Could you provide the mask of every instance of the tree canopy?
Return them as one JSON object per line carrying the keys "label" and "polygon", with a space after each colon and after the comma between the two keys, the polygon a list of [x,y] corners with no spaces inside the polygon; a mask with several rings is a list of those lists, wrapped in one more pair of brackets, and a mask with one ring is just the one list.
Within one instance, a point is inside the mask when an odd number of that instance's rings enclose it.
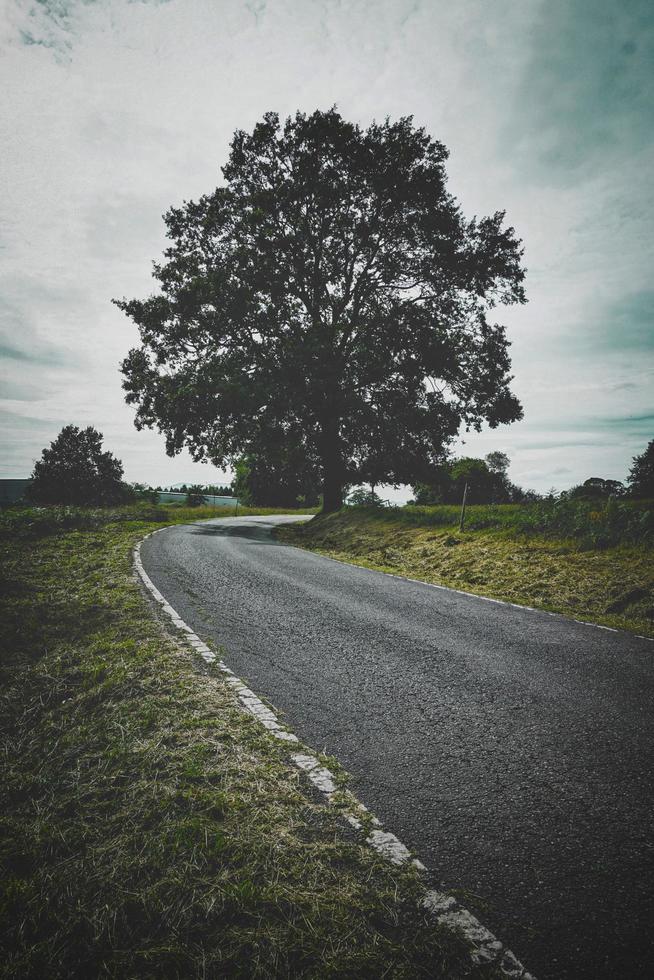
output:
{"label": "tree canopy", "polygon": [[341,506],[344,486],[373,478],[375,482],[411,482],[436,463],[461,424],[478,430],[485,421],[492,427],[521,418],[521,407],[510,389],[510,361],[504,328],[489,319],[494,306],[524,302],[521,244],[500,210],[489,217],[466,219],[446,187],[446,148],[407,118],[359,128],[333,109],[281,120],[269,112],[251,133],[236,131],[221,185],[211,194],[169,210],[165,217],[170,246],[153,272],[161,291],[148,299],[116,301],[138,326],[142,345],[130,351],[122,366],[127,401],[137,407],[136,427],[159,427],[171,456],[186,446],[194,458],[223,466],[300,432],[307,459],[320,470],[326,511]]}
{"label": "tree canopy", "polygon": [[91,426],[81,429],[73,425],[66,425],[49,447],[43,450],[42,459],[36,462],[27,493],[28,498],[36,503],[49,504],[96,505],[120,503],[129,498],[133,492],[122,482],[123,470],[122,463],[110,452],[102,450],[103,435]]}

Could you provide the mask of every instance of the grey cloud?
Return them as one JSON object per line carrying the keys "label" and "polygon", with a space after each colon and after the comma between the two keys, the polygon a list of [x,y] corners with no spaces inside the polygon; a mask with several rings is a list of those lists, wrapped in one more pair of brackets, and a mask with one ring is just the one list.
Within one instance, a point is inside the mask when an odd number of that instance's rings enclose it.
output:
{"label": "grey cloud", "polygon": [[68,364],[69,360],[67,355],[55,347],[41,343],[35,344],[27,339],[27,345],[23,347],[18,347],[6,342],[0,342],[0,362],[7,361],[54,366]]}
{"label": "grey cloud", "polygon": [[526,153],[538,167],[539,178],[553,180],[585,178],[588,166],[613,154],[632,153],[651,142],[654,117],[654,74],[651,69],[654,50],[654,6],[647,0],[548,0],[541,4],[540,14],[532,28],[531,51],[513,108],[511,120],[504,136],[513,153]]}
{"label": "grey cloud", "polygon": [[654,411],[649,413],[624,415],[619,417],[611,417],[601,418],[597,420],[598,424],[603,427],[612,428],[618,428],[622,430],[638,431],[651,429],[654,433]]}
{"label": "grey cloud", "polygon": [[33,359],[28,351],[16,348],[4,343],[0,342],[0,360],[4,359],[31,362]]}
{"label": "grey cloud", "polygon": [[[607,444],[607,440],[600,431],[598,434],[596,438],[589,438],[586,434],[578,439],[557,438],[556,434],[553,434],[551,438],[543,440],[527,440],[519,443],[519,449],[524,450],[555,451],[565,448],[590,448],[594,449]],[[613,440],[616,441],[617,437]]]}
{"label": "grey cloud", "polygon": [[14,430],[19,429],[33,431],[35,430],[40,431],[51,428],[58,423],[0,408],[0,425],[9,427]]}
{"label": "grey cloud", "polygon": [[164,247],[164,224],[160,214],[160,210],[152,200],[131,194],[121,194],[109,199],[99,198],[88,208],[84,216],[84,230],[87,256],[106,261],[120,259],[125,253],[127,246],[133,254],[149,255],[153,242],[160,236],[162,248]]}
{"label": "grey cloud", "polygon": [[16,401],[32,402],[41,399],[51,393],[50,389],[44,387],[43,382],[37,382],[28,378],[12,378],[8,376],[0,376],[0,392],[2,397],[7,400]]}
{"label": "grey cloud", "polygon": [[593,327],[588,339],[593,345],[598,344],[607,350],[617,351],[626,350],[633,352],[654,352],[654,290],[643,290],[619,299],[612,304]]}
{"label": "grey cloud", "polygon": [[[639,413],[609,416],[596,416],[576,417],[569,419],[546,420],[531,425],[532,431],[537,429],[546,430],[550,433],[546,438],[533,440],[527,437],[525,441],[519,440],[520,449],[540,449],[547,450],[562,447],[595,447],[608,444],[614,444],[624,437],[642,438],[650,429],[654,434],[654,413]],[[571,433],[578,433],[577,437],[571,438]]]}
{"label": "grey cloud", "polygon": [[44,318],[58,309],[68,314],[75,298],[69,289],[56,289],[34,280],[26,280],[21,278],[7,284],[6,289],[12,293],[14,299],[0,299],[0,361],[37,365],[49,367],[72,367],[80,364],[82,359],[78,351],[74,351],[62,343],[55,344],[42,336],[37,325],[39,318]]}
{"label": "grey cloud", "polygon": [[35,460],[40,457],[42,449],[51,443],[65,423],[65,421],[40,419],[0,408],[0,443],[2,447],[2,453],[0,457],[0,476],[11,478],[27,478],[32,471]]}
{"label": "grey cloud", "polygon": [[[36,0],[25,13],[24,26],[19,29],[19,37],[24,46],[39,46],[52,49],[59,60],[68,61],[78,27],[77,19],[86,7],[111,7],[114,0]],[[167,4],[171,0],[128,0],[129,4],[140,4],[156,6]]]}

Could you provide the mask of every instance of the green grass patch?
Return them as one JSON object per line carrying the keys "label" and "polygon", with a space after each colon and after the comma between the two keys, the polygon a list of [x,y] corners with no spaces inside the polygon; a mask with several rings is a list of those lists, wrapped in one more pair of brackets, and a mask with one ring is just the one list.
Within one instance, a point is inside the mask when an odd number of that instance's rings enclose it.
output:
{"label": "green grass patch", "polygon": [[[119,523],[167,524],[188,522],[213,518],[228,518],[236,515],[236,508],[218,508],[208,505],[189,507],[178,504],[151,504],[144,501],[112,508],[65,506],[31,507],[11,507],[0,509],[0,540],[11,540],[15,534],[20,534],[21,538],[42,536],[65,530],[89,530]],[[303,514],[315,514],[317,509],[295,509],[243,507],[239,505],[238,516],[263,516],[292,513]]]}
{"label": "green grass patch", "polygon": [[[610,507],[598,512],[585,505],[557,511],[537,506],[507,505],[469,508],[465,532],[458,531],[459,509],[451,507],[371,509],[347,508],[336,514],[316,517],[308,523],[278,528],[275,534],[286,542],[364,566],[538,608],[654,637],[654,550],[649,530],[653,511],[647,505],[621,505],[617,515]],[[563,537],[561,526],[570,533]],[[599,543],[592,544],[596,533]]]}
{"label": "green grass patch", "polygon": [[0,977],[43,978],[394,977],[491,977],[492,969],[472,968],[462,941],[434,926],[419,905],[424,887],[414,869],[397,869],[366,847],[340,823],[337,809],[316,800],[287,759],[288,747],[270,738],[253,719],[243,713],[218,672],[203,667],[158,624],[132,573],[131,550],[138,539],[162,523],[142,509],[116,512],[13,512],[1,527],[3,614],[1,675],[3,764],[0,860]]}

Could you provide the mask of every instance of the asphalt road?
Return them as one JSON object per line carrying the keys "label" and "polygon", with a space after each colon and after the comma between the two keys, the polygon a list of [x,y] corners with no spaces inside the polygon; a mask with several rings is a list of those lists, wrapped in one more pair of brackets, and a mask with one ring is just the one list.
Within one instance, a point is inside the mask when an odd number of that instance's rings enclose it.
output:
{"label": "asphalt road", "polygon": [[654,975],[653,878],[654,817],[652,812],[654,643],[622,633],[610,632],[546,614],[488,602],[339,563],[273,541],[270,528],[281,518],[241,518],[173,527],[145,541],[142,551],[143,566],[160,591],[199,635],[225,646],[225,662],[259,694],[267,697],[306,744],[336,756],[352,775],[353,790],[432,870],[435,885],[451,890],[542,980],[556,978],[629,980]]}

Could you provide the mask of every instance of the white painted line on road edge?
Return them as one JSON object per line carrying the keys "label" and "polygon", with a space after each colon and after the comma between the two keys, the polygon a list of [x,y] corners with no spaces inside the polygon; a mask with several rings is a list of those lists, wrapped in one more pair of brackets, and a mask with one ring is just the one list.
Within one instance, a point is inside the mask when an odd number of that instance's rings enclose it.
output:
{"label": "white painted line on road edge", "polygon": [[[339,789],[336,776],[322,764],[316,755],[303,752],[292,752],[289,759],[323,796],[328,804],[347,801],[349,809],[343,815],[353,828],[365,834],[364,842],[393,864],[400,865],[411,862],[420,873],[428,871],[425,867],[394,834],[381,829],[381,823],[347,790]],[[471,958],[476,965],[495,964],[501,975],[514,980],[536,980],[504,945],[451,895],[433,890],[427,890],[422,904],[438,924],[458,931],[472,947]],[[145,571],[140,556],[143,541],[167,528],[160,528],[145,536],[134,548],[134,565],[142,583],[176,628],[180,630],[189,646],[209,663],[215,664],[225,676],[225,680],[237,696],[243,710],[254,716],[272,736],[284,741],[299,743],[298,737],[281,725],[274,711],[265,705],[195,633],[184,621],[158,590]]]}
{"label": "white painted line on road edge", "polygon": [[571,622],[614,633],[621,633],[654,643],[654,637],[637,634],[624,630],[586,621],[579,620],[561,613],[520,604],[506,600],[502,600],[441,585],[377,569],[351,562],[295,545],[289,545],[284,541],[283,545],[351,568],[356,568],[365,571],[385,575],[392,578],[459,595],[473,598],[499,605],[508,606],[519,610],[530,611]]}

